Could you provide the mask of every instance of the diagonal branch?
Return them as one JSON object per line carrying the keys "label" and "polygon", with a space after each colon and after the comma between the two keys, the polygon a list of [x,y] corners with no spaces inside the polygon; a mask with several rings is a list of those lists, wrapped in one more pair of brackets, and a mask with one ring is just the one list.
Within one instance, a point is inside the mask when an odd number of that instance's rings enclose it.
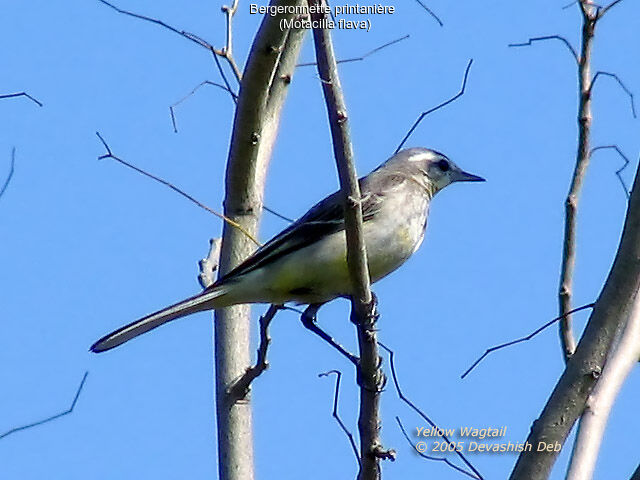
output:
{"label": "diagonal branch", "polygon": [[405,143],[421,122],[426,116],[444,107],[453,102],[463,95],[465,92],[468,77],[471,66],[473,62],[473,59],[470,59],[465,70],[462,85],[460,91],[455,95],[449,99],[434,107],[426,111],[422,112],[407,133],[398,146],[394,153],[398,153]]}
{"label": "diagonal branch", "polygon": [[27,98],[37,104],[38,106],[43,107],[42,103],[32,96],[25,92],[17,92],[19,93],[4,94],[0,94],[0,99],[3,99],[19,97],[23,97]]}
{"label": "diagonal branch", "polygon": [[324,373],[320,373],[318,377],[326,377],[332,374],[336,374],[336,380],[334,392],[334,396],[332,416],[333,416],[340,427],[349,440],[351,446],[359,467],[361,469],[361,462],[356,443],[353,435],[346,426],[339,415],[338,410],[338,406],[340,389],[340,385],[342,373],[337,370],[331,370]]}
{"label": "diagonal branch", "polygon": [[395,418],[398,425],[403,435],[409,444],[412,448],[419,456],[428,460],[435,461],[443,462],[453,469],[465,475],[478,480],[482,480],[481,477],[476,476],[475,474],[464,469],[456,465],[445,457],[438,457],[429,455],[424,453],[418,446],[419,445],[413,443],[399,417],[397,415]]}
{"label": "diagonal branch", "polygon": [[597,17],[599,19],[603,17],[610,9],[614,7],[622,1],[623,0],[616,0],[611,3],[605,7],[600,7],[598,8]]}
{"label": "diagonal branch", "polygon": [[73,412],[85,383],[88,375],[88,371],[86,371],[75,394],[74,398],[70,406],[67,410],[46,418],[42,420],[35,422],[22,426],[14,428],[0,435],[0,440],[14,433],[21,431],[44,424],[59,418],[67,415]]}
{"label": "diagonal branch", "polygon": [[166,23],[158,19],[143,15],[119,8],[119,7],[104,0],[97,0],[101,3],[109,7],[119,13],[128,16],[153,23],[169,30],[211,51],[216,51],[217,54],[221,55],[211,44],[196,35],[184,30],[181,30]]}
{"label": "diagonal branch", "polygon": [[438,23],[440,27],[443,27],[443,23],[437,15],[429,8],[426,5],[422,0],[415,0],[434,20]]}
{"label": "diagonal branch", "polygon": [[189,200],[201,208],[221,219],[232,227],[237,229],[253,241],[256,245],[261,246],[260,242],[240,225],[236,222],[224,215],[217,212],[169,182],[146,171],[114,155],[106,142],[99,132],[95,132],[102,143],[107,153],[98,157],[99,160],[110,158],[128,167],[168,187],[185,198]]}
{"label": "diagonal branch", "polygon": [[[560,316],[549,321],[542,326],[535,330],[527,336],[492,347],[486,350],[461,376],[462,380],[487,356],[494,351],[514,345],[529,340],[550,326],[562,319],[564,317]],[[593,308],[595,304],[591,303],[574,309],[564,315],[576,313],[585,309]]]}
{"label": "diagonal branch", "polygon": [[519,43],[514,43],[507,45],[510,47],[518,47],[531,46],[534,42],[552,40],[556,40],[560,41],[565,45],[572,55],[577,64],[580,60],[576,51],[569,41],[565,37],[558,35],[550,35],[548,36],[543,36],[530,38],[527,42]]}
{"label": "diagonal branch", "polygon": [[588,480],[592,478],[601,443],[609,416],[620,390],[640,357],[640,296],[637,291],[635,297],[632,301],[623,332],[612,350],[608,355],[599,379],[592,392],[587,399],[585,410],[581,417],[568,471],[565,480]]}
{"label": "diagonal branch", "polygon": [[[407,34],[402,37],[396,39],[379,46],[358,57],[353,57],[335,61],[339,64],[344,63],[350,63],[360,61],[364,61],[368,57],[386,48],[396,44],[409,38],[411,36]],[[316,66],[318,62],[306,62],[297,64],[296,67]]]}
{"label": "diagonal branch", "polygon": [[11,161],[9,173],[1,189],[0,190],[0,198],[4,194],[13,176],[15,168],[15,154],[16,150],[15,147],[12,148]]}
{"label": "diagonal branch", "polygon": [[[557,442],[562,445],[566,440],[576,420],[582,415],[588,396],[596,384],[605,364],[608,353],[624,327],[630,303],[640,289],[640,169],[636,174],[627,212],[621,240],[614,262],[576,350],[550,396],[539,418],[533,423],[527,442],[534,445],[543,440],[547,445]],[[510,478],[512,480],[540,480],[547,479],[559,452],[521,452]]]}
{"label": "diagonal branch", "polygon": [[[394,360],[394,351],[380,342],[380,346],[389,354],[390,361],[390,365],[392,376],[398,397],[423,419],[439,432],[443,431],[437,427],[436,423],[431,420],[427,415],[408,398],[405,396],[400,387],[396,372]],[[455,448],[455,444],[449,440],[448,436],[443,433],[440,436],[446,441],[448,445],[453,445],[453,450],[456,454],[475,475],[479,480],[483,480],[482,476],[478,471],[466,458],[462,452]]]}
{"label": "diagonal branch", "polygon": [[214,55],[224,58],[229,64],[239,84],[241,81],[242,75],[236,62],[232,54],[232,20],[237,8],[238,0],[233,0],[232,6],[223,6],[222,9],[226,16],[227,32],[227,45],[221,49],[217,49],[209,42],[194,34],[184,30],[179,29],[158,19],[144,15],[125,10],[105,0],[97,0],[101,3],[121,14],[156,24],[177,34],[191,41],[208,50]]}

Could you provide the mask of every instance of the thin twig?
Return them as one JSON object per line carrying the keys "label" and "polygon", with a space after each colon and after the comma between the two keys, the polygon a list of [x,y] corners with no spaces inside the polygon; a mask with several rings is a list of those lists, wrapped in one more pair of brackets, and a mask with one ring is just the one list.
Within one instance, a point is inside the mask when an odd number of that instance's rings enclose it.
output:
{"label": "thin twig", "polygon": [[621,184],[628,201],[630,197],[630,192],[622,177],[621,173],[630,163],[629,159],[621,150],[617,145],[607,145],[605,146],[600,146],[592,148],[589,155],[592,156],[596,151],[600,150],[611,149],[615,150],[624,161],[624,165],[618,169],[615,173],[619,180]]}
{"label": "thin twig", "polygon": [[599,7],[598,11],[597,16],[598,19],[602,18],[609,10],[621,2],[623,0],[615,0],[604,8],[600,7]]}
{"label": "thin twig", "polygon": [[[575,0],[570,3],[566,5],[564,5],[561,9],[565,10],[573,6],[573,5],[580,4],[580,0]],[[602,6],[593,2],[588,2],[586,1],[582,3],[585,3],[591,6],[593,6],[599,8],[603,8]]]}
{"label": "thin twig", "polygon": [[266,211],[279,218],[292,224],[295,220],[289,217],[285,216],[270,208],[264,205],[263,204],[263,209]]}
{"label": "thin twig", "polygon": [[589,87],[589,93],[591,94],[596,81],[599,77],[601,75],[610,77],[614,79],[625,93],[629,96],[630,100],[631,107],[631,111],[634,118],[637,118],[633,93],[628,89],[622,81],[617,74],[612,73],[604,71],[598,71],[593,78]]}
{"label": "thin twig", "polygon": [[348,438],[359,467],[361,469],[361,462],[356,443],[353,435],[346,426],[339,415],[338,408],[340,385],[342,373],[337,370],[330,370],[330,371],[318,374],[319,377],[327,377],[332,374],[336,374],[336,380],[334,392],[333,410],[332,415],[335,419],[344,433]]}
{"label": "thin twig", "polygon": [[553,39],[561,41],[569,50],[577,64],[580,60],[576,51],[569,41],[565,37],[558,35],[552,35],[548,36],[544,36],[531,38],[526,42],[522,43],[514,43],[507,45],[510,47],[518,47],[531,46],[533,42],[551,40]]}
{"label": "thin twig", "polygon": [[524,337],[495,346],[488,349],[461,375],[461,379],[463,379],[486,357],[492,352],[497,350],[529,340],[550,326],[562,319],[564,316],[579,312],[579,311],[595,307],[595,303],[591,303],[574,309],[549,321],[528,335]]}
{"label": "thin twig", "polygon": [[226,45],[220,51],[220,55],[227,60],[234,74],[239,85],[242,80],[242,74],[237,64],[233,55],[233,32],[232,28],[233,24],[232,21],[238,7],[238,0],[233,0],[232,6],[222,6],[222,10],[226,16]]}
{"label": "thin twig", "polygon": [[66,415],[72,413],[75,407],[88,375],[88,370],[84,374],[70,407],[66,410],[62,412],[39,421],[35,422],[22,426],[14,428],[0,435],[0,440],[14,433],[44,424]]}
{"label": "thin twig", "polygon": [[4,194],[13,176],[15,168],[15,154],[16,150],[15,147],[12,148],[11,161],[9,173],[1,189],[0,190],[0,198]]}
{"label": "thin twig", "polygon": [[412,448],[419,456],[428,460],[443,462],[455,470],[461,473],[477,480],[481,480],[481,477],[476,476],[475,474],[464,469],[456,465],[445,457],[438,457],[429,455],[422,452],[418,449],[417,444],[414,444],[404,427],[399,417],[397,415],[395,418],[398,425],[403,435],[409,444]]}
{"label": "thin twig", "polygon": [[[394,360],[394,351],[384,344],[380,342],[379,344],[389,355],[391,372],[398,397],[423,419],[439,432],[443,431],[418,407],[408,398],[405,396],[400,387],[396,372]],[[478,471],[466,458],[463,453],[454,448],[455,453],[476,476],[479,480],[483,480],[482,476]],[[443,432],[440,436],[450,445],[455,445]]]}
{"label": "thin twig", "polygon": [[158,19],[139,14],[126,10],[122,9],[115,5],[110,3],[105,0],[97,0],[101,3],[111,8],[117,12],[135,18],[150,22],[165,28],[211,51],[216,51],[216,49],[208,42],[194,34],[174,27]]}
{"label": "thin twig", "polygon": [[443,27],[443,23],[437,15],[420,0],[416,0],[416,1],[431,17],[435,19],[438,24],[442,27]]}
{"label": "thin twig", "polygon": [[[101,3],[111,8],[117,12],[131,17],[150,22],[165,28],[195,43],[208,50],[215,56],[219,56],[225,59],[231,67],[239,84],[241,80],[241,73],[232,55],[232,48],[230,43],[221,49],[217,49],[209,42],[203,39],[197,35],[184,30],[179,29],[158,19],[143,15],[119,8],[119,7],[104,0],[97,0]],[[232,19],[237,7],[238,0],[234,0],[233,6],[229,7],[223,6],[222,9],[225,13],[227,17],[227,39],[228,43],[232,39],[231,30]]]}
{"label": "thin twig", "polygon": [[[354,57],[335,61],[339,64],[355,62],[364,60],[368,57],[388,47],[398,43],[407,39],[411,36],[407,34],[404,36],[391,41],[384,44],[371,50],[364,54],[358,57]],[[300,67],[313,66],[317,65],[317,62],[298,63],[295,67]]]}
{"label": "thin twig", "polygon": [[19,97],[25,97],[29,99],[38,105],[38,106],[43,107],[43,104],[35,98],[24,91],[22,92],[7,94],[0,94],[0,99],[12,98]]}
{"label": "thin twig", "polygon": [[398,146],[394,153],[398,153],[399,151],[404,145],[408,139],[417,127],[426,116],[444,107],[453,102],[462,96],[465,92],[468,77],[471,66],[473,62],[473,59],[470,59],[465,70],[461,88],[459,92],[455,95],[444,102],[426,111],[422,112],[407,133]]}
{"label": "thin twig", "polygon": [[243,375],[227,390],[230,397],[234,402],[246,398],[250,389],[251,383],[268,368],[267,354],[269,345],[271,341],[268,330],[271,322],[276,314],[283,306],[272,304],[264,315],[260,317],[259,323],[260,329],[260,342],[257,351],[257,359],[255,364],[247,369]]}
{"label": "thin twig", "polygon": [[102,143],[107,152],[107,153],[98,157],[99,160],[110,158],[158,182],[168,187],[177,193],[186,198],[201,208],[223,220],[231,226],[237,229],[253,241],[256,245],[261,246],[261,243],[240,225],[224,215],[217,212],[169,182],[127,162],[113,154],[109,146],[99,132],[95,132]]}
{"label": "thin twig", "polygon": [[234,103],[237,103],[237,94],[236,94],[226,86],[218,83],[207,80],[205,80],[192,89],[189,93],[174,103],[169,107],[172,124],[175,133],[177,133],[177,128],[174,109],[180,104],[196,93],[200,88],[206,85],[215,86],[229,93]]}

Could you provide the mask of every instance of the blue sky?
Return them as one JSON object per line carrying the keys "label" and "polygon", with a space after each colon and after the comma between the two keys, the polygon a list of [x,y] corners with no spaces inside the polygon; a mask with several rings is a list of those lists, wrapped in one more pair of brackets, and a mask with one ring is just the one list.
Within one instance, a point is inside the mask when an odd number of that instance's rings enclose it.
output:
{"label": "blue sky", "polygon": [[[26,91],[44,103],[42,109],[23,98],[0,101],[0,182],[9,171],[11,147],[16,147],[15,174],[0,202],[0,384],[0,433],[66,409],[85,371],[91,372],[73,414],[0,440],[0,478],[27,480],[39,478],[213,478],[216,474],[211,315],[204,313],[173,323],[103,356],[90,355],[88,348],[99,336],[138,317],[197,292],[197,261],[205,255],[210,237],[220,236],[221,222],[161,185],[109,160],[96,160],[104,151],[94,133],[100,130],[115,154],[179,186],[213,208],[221,209],[224,170],[233,112],[232,100],[221,90],[206,87],[177,107],[178,134],[173,132],[168,108],[203,80],[221,80],[207,51],[160,27],[120,15],[96,1],[3,1],[0,19],[0,94]],[[557,334],[552,330],[525,344],[492,355],[464,381],[458,377],[487,347],[525,335],[556,315],[564,201],[574,163],[576,144],[576,71],[569,52],[557,41],[514,50],[506,45],[534,36],[560,34],[578,46],[579,18],[577,6],[563,10],[564,1],[459,3],[435,0],[428,4],[445,22],[442,28],[413,1],[397,2],[395,15],[371,17],[372,31],[335,31],[337,56],[352,57],[407,34],[410,38],[363,60],[340,67],[349,112],[358,170],[363,175],[389,157],[418,114],[457,93],[467,61],[474,59],[465,96],[424,120],[407,144],[440,149],[462,167],[489,180],[484,184],[454,184],[433,201],[425,244],[407,264],[374,287],[381,301],[380,339],[396,351],[396,367],[405,393],[442,427],[507,427],[506,441],[523,441],[563,368]],[[258,478],[326,478],[355,476],[356,464],[345,437],[331,417],[334,382],[317,374],[335,368],[344,372],[340,409],[347,426],[356,431],[357,395],[351,365],[302,328],[294,312],[282,312],[272,326],[270,369],[254,383],[256,459]],[[268,179],[265,205],[294,218],[338,186],[320,85],[314,67],[298,68],[285,109]],[[580,206],[575,302],[578,306],[596,299],[615,254],[627,203],[615,173],[623,161],[612,153],[599,152],[590,166]],[[634,93],[640,91],[640,68],[637,58],[640,4],[621,2],[598,26],[593,68],[617,73]],[[617,144],[633,161],[622,174],[629,185],[638,162],[638,121],[632,117],[627,96],[605,77],[595,90],[593,145]],[[613,411],[595,478],[628,478],[637,465],[630,445],[640,426],[636,413],[640,379],[636,370],[628,380]],[[384,465],[384,478],[463,478],[445,466],[417,458],[395,425],[396,414],[410,431],[426,425],[397,399],[391,387],[383,396],[383,441],[398,451],[398,461]],[[121,0],[119,6],[163,20],[222,46],[225,22],[216,1],[181,2]],[[338,301],[320,310],[319,322],[352,349],[355,343],[346,301]],[[236,56],[243,62],[260,19],[242,1],[234,24]],[[469,458],[486,478],[506,478],[516,458],[513,454],[470,454]],[[281,220],[265,213],[260,236],[265,240],[287,225]],[[564,478],[567,450],[559,459],[552,478]],[[314,60],[309,37],[300,61]],[[580,329],[588,313],[575,316]]]}

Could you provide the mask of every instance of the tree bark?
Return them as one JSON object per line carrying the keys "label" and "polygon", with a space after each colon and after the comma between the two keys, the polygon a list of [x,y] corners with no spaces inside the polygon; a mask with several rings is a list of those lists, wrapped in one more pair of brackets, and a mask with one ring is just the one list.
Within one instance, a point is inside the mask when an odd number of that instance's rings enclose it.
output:
{"label": "tree bark", "polygon": [[[278,129],[281,110],[302,44],[305,31],[280,29],[280,20],[294,18],[293,13],[274,16],[266,15],[254,40],[243,76],[235,117],[226,174],[226,187],[224,205],[225,215],[255,236],[258,229],[262,206],[266,173]],[[214,325],[214,350],[216,381],[216,401],[218,444],[218,467],[220,480],[252,480],[254,476],[252,417],[250,398],[239,398],[231,387],[250,365],[250,307],[236,306],[216,311]],[[254,251],[256,245],[239,230],[225,223],[220,262],[220,275],[226,273]],[[303,0],[271,0],[271,6],[294,6],[303,4]]]}

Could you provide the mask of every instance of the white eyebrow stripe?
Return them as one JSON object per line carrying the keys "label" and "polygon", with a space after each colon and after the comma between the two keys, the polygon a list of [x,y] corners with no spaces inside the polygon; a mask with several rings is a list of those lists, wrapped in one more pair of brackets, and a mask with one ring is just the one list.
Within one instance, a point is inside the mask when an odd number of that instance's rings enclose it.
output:
{"label": "white eyebrow stripe", "polygon": [[431,153],[420,153],[409,158],[409,161],[416,161],[414,162],[429,160],[434,158],[434,155]]}

